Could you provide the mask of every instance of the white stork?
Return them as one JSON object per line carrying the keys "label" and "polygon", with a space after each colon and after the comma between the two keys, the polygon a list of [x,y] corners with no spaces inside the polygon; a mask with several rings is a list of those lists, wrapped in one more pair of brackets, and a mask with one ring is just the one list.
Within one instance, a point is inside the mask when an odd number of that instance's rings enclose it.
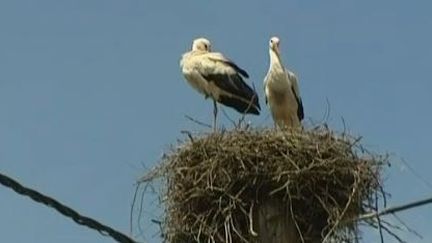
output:
{"label": "white stork", "polygon": [[280,41],[278,37],[272,37],[270,40],[269,47],[270,63],[268,72],[264,80],[264,84],[266,103],[269,106],[275,125],[281,128],[301,127],[301,122],[304,117],[304,112],[302,102],[299,91],[298,83],[296,75],[290,71],[285,69],[281,59],[279,47]]}
{"label": "white stork", "polygon": [[209,97],[213,98],[214,110],[213,128],[216,129],[217,106],[216,101],[230,107],[243,114],[249,113],[258,115],[260,111],[258,96],[255,91],[246,84],[242,77],[247,78],[249,77],[246,71],[237,66],[234,62],[224,57],[221,53],[211,52],[211,45],[210,41],[204,38],[198,38],[193,41],[192,50],[182,55],[180,65],[183,75],[191,86],[207,98]]}

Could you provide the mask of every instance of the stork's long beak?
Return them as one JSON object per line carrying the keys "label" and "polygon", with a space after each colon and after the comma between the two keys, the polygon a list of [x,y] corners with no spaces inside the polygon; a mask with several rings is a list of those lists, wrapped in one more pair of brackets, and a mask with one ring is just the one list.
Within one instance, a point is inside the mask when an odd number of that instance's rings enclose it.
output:
{"label": "stork's long beak", "polygon": [[274,43],[271,47],[271,48],[275,53],[278,57],[280,56],[279,45],[278,43]]}

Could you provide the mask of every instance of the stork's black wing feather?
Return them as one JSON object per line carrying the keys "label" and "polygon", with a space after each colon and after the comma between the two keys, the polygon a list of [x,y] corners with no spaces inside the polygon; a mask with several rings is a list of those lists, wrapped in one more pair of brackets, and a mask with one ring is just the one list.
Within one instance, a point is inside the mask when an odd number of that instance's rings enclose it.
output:
{"label": "stork's black wing feather", "polygon": [[203,75],[204,78],[210,82],[214,82],[216,86],[227,93],[220,96],[218,102],[233,108],[241,113],[249,113],[258,115],[260,111],[260,107],[257,93],[243,81],[242,77],[237,73],[230,74],[224,73],[213,73],[209,74]]}
{"label": "stork's black wing feather", "polygon": [[244,77],[247,78],[249,78],[249,76],[247,72],[243,69],[238,66],[233,62],[229,60],[224,60],[223,62],[228,65],[230,66]]}
{"label": "stork's black wing feather", "polygon": [[302,100],[295,91],[294,87],[292,86],[291,85],[291,89],[296,99],[298,105],[297,114],[297,115],[299,119],[299,121],[302,121],[304,118],[304,110],[302,102]]}

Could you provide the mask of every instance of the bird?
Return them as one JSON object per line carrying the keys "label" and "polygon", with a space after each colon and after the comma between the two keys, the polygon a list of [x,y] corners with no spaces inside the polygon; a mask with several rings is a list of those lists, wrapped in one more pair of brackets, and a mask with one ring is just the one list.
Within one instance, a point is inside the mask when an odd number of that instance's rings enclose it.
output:
{"label": "bird", "polygon": [[272,116],[276,127],[283,128],[297,128],[301,127],[301,122],[304,118],[304,110],[302,100],[300,94],[297,77],[294,73],[285,68],[282,62],[280,50],[280,39],[277,37],[272,37],[269,42],[269,50],[270,62],[268,71],[264,79],[264,83],[265,101],[270,110]]}
{"label": "bird", "polygon": [[222,54],[218,52],[212,52],[211,43],[208,39],[201,37],[193,40],[191,50],[183,54],[180,60],[180,66],[182,74],[191,87],[203,95],[205,99],[210,97],[213,101],[213,129],[216,130],[216,122],[218,110],[217,103],[219,103],[232,108],[238,112],[244,114],[250,114],[259,115],[260,111],[259,99],[257,93],[245,82],[243,78],[249,78],[248,73]]}

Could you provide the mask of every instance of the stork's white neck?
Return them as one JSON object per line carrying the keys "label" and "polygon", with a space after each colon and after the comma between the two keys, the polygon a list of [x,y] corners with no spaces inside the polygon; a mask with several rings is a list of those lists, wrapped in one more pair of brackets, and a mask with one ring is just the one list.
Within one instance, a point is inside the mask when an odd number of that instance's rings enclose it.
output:
{"label": "stork's white neck", "polygon": [[270,67],[277,68],[281,68],[282,70],[283,64],[280,58],[278,53],[277,53],[271,48],[269,48],[270,62]]}

